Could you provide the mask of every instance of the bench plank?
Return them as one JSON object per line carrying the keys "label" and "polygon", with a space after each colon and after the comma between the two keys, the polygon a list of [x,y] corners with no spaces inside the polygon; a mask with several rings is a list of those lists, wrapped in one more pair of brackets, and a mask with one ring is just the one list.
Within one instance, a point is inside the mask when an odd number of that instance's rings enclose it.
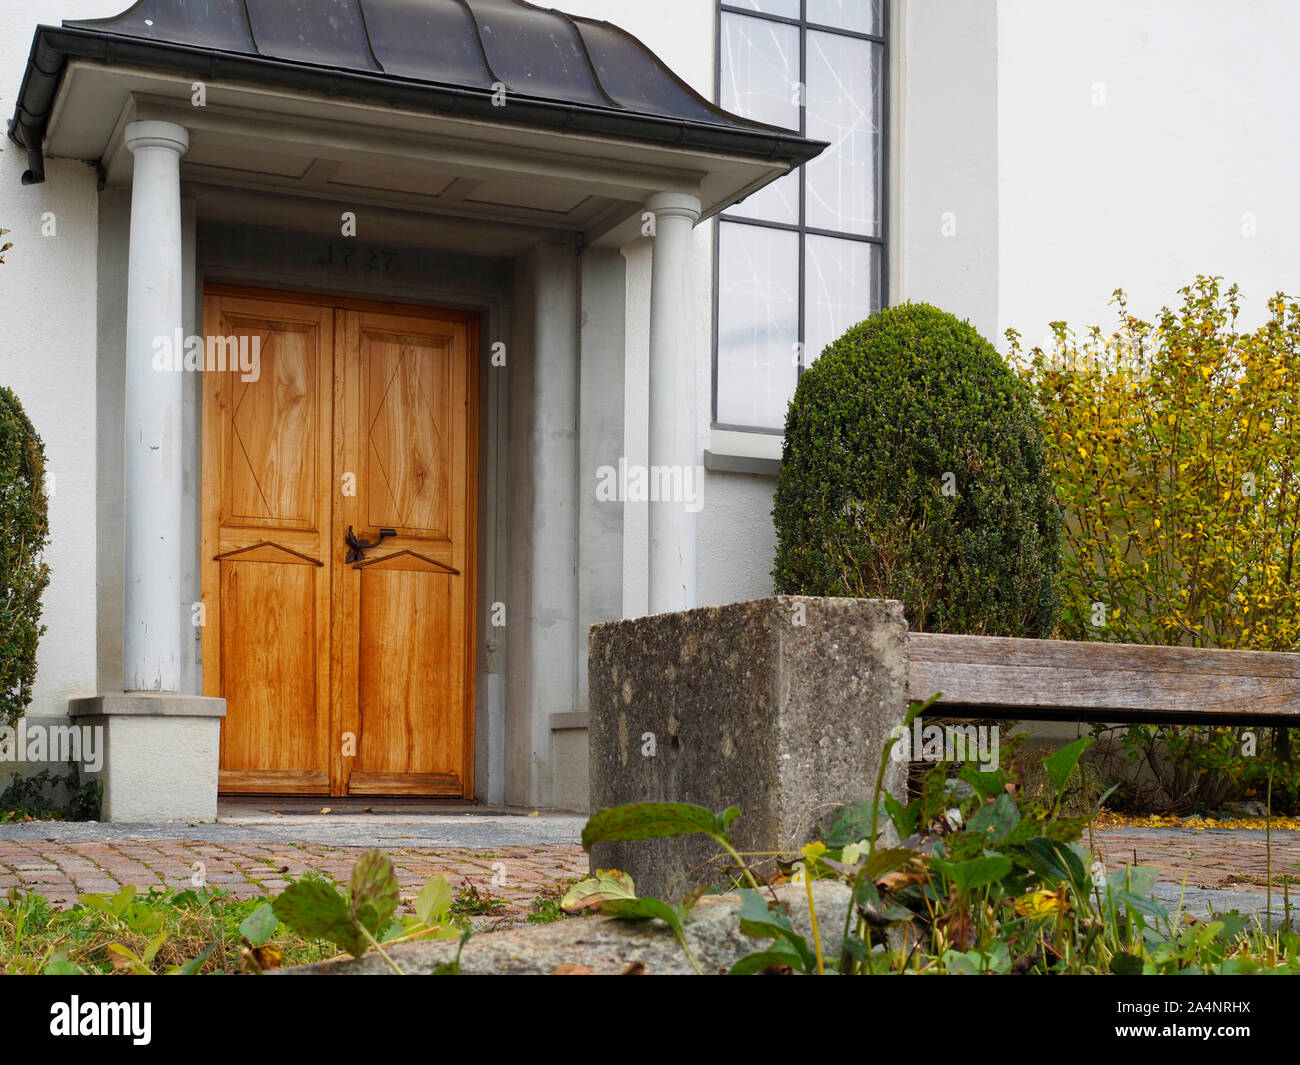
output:
{"label": "bench plank", "polygon": [[1174,723],[1279,724],[1300,723],[1300,654],[918,633],[909,634],[909,697],[920,702],[941,691],[943,697],[931,712],[936,715],[1096,722],[1147,721]]}

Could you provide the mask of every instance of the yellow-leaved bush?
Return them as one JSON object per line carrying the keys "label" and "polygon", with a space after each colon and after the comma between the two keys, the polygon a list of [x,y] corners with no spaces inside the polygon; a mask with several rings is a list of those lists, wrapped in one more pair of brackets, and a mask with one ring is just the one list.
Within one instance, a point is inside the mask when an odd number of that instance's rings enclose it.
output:
{"label": "yellow-leaved bush", "polygon": [[1239,327],[1240,291],[1204,275],[1180,291],[1184,304],[1149,323],[1130,315],[1123,291],[1113,294],[1120,318],[1119,330],[1105,337],[1095,325],[1081,340],[1062,323],[1053,323],[1054,346],[1024,351],[1015,330],[1008,330],[1012,361],[1042,412],[1051,469],[1065,518],[1059,635],[1064,638],[1290,651],[1300,646],[1300,598],[1294,594],[1300,526],[1300,305],[1279,293],[1267,302],[1267,319],[1255,329]]}

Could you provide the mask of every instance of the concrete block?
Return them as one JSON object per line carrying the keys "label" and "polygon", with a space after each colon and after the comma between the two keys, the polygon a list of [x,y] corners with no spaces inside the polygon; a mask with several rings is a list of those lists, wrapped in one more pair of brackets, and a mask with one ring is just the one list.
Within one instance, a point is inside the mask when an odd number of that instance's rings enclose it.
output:
{"label": "concrete block", "polygon": [[[591,810],[640,801],[688,802],[718,810],[737,804],[743,813],[731,827],[737,850],[761,855],[790,854],[816,835],[818,820],[836,804],[870,799],[881,754],[893,728],[902,724],[908,707],[907,628],[898,601],[780,596],[727,605],[594,625],[589,640]],[[696,884],[719,882],[718,872],[704,864],[718,849],[706,836],[596,845],[591,868],[617,868],[632,874],[640,894],[676,899]],[[904,797],[907,765],[891,760],[885,776],[886,790]],[[772,869],[772,856],[755,862]]]}
{"label": "concrete block", "polygon": [[554,780],[552,795],[552,805],[555,809],[587,812],[590,793],[588,774],[589,765],[588,714],[580,712],[552,714],[550,718],[552,733],[552,757]]}
{"label": "concrete block", "polygon": [[220,724],[226,710],[224,699],[165,693],[134,692],[70,700],[69,715],[76,725],[101,729],[99,749],[104,753],[100,770],[86,773],[86,778],[103,780],[102,821],[214,821],[217,812]]}

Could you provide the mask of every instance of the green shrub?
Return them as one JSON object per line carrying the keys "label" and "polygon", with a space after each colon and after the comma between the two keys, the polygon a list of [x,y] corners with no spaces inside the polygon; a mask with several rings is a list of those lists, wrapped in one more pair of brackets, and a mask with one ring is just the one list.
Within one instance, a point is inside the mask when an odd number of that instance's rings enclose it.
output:
{"label": "green shrub", "polygon": [[8,784],[0,792],[0,824],[32,820],[90,821],[99,820],[102,800],[102,782],[95,780],[82,781],[76,762],[70,762],[67,774],[57,774],[45,769],[29,776],[12,773]]}
{"label": "green shrub", "polygon": [[49,532],[45,486],[45,461],[43,444],[12,390],[0,385],[0,725],[13,724],[30,704],[36,669],[37,644],[45,628],[40,625],[41,597],[49,579],[49,568],[40,560]]}
{"label": "green shrub", "polygon": [[777,593],[900,599],[912,630],[1046,638],[1053,633],[1057,609],[1056,577],[1060,562],[1060,519],[1037,418],[1026,391],[995,350],[972,326],[926,303],[887,308],[843,334],[802,377],[788,411],[783,462],[773,511],[778,539],[774,575]]}

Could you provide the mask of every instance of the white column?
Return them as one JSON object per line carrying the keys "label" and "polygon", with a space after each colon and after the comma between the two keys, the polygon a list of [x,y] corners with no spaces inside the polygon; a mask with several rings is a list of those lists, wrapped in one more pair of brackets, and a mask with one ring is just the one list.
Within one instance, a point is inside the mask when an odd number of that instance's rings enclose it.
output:
{"label": "white column", "polygon": [[124,141],[134,157],[129,256],[126,341],[125,452],[125,585],[124,688],[129,691],[180,691],[180,623],[182,475],[181,421],[182,387],[180,370],[155,368],[156,341],[173,345],[182,332],[182,236],[179,161],[190,145],[187,129],[172,123],[146,121],[129,124]]}
{"label": "white column", "polygon": [[[694,486],[697,448],[692,232],[702,213],[699,197],[682,193],[661,193],[651,197],[645,205],[655,218],[651,291],[649,369],[649,458],[653,479],[663,483],[666,479],[657,471],[675,469],[674,483]],[[698,605],[696,515],[685,499],[649,502],[649,609],[651,614],[689,609]]]}

